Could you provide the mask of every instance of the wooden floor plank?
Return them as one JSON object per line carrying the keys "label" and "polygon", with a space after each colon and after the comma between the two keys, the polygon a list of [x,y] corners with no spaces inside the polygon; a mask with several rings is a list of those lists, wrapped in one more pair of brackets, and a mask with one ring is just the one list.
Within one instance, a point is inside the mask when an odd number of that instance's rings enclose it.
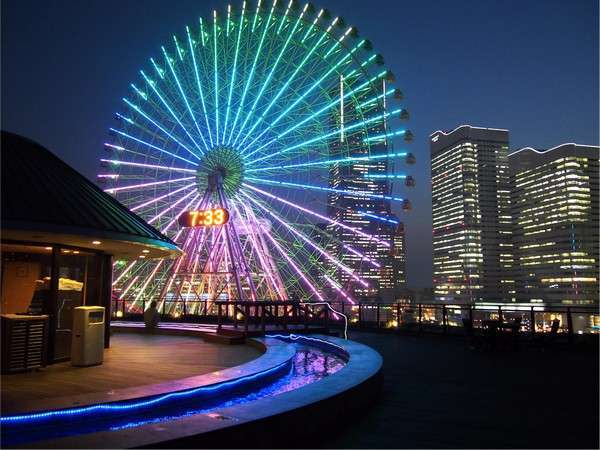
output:
{"label": "wooden floor plank", "polygon": [[138,334],[127,334],[115,333],[111,339],[111,348],[105,351],[104,362],[101,366],[85,367],[72,367],[69,362],[52,365],[29,373],[1,375],[1,391],[2,409],[9,409],[15,402],[97,392],[156,383],[207,373],[242,364],[260,356],[260,351],[247,345],[239,345],[233,346],[206,342],[196,337]]}

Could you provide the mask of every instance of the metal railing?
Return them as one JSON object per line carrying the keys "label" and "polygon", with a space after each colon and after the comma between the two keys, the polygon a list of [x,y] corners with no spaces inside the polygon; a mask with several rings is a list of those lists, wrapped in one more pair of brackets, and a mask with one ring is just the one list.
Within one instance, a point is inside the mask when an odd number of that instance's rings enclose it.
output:
{"label": "metal railing", "polygon": [[[265,327],[269,325],[305,325],[340,326],[344,323],[341,314],[346,315],[350,327],[371,329],[444,333],[451,333],[461,329],[465,320],[469,320],[475,329],[482,329],[486,321],[495,320],[503,322],[513,322],[520,317],[520,331],[531,334],[551,332],[553,321],[559,321],[557,333],[569,335],[600,333],[600,313],[597,306],[540,305],[534,306],[513,304],[457,305],[425,303],[410,304],[392,303],[361,303],[354,305],[341,302],[330,302],[330,307],[342,314],[332,313],[326,306],[294,301],[263,301],[253,302],[225,301],[178,301],[158,303],[163,320],[215,323],[246,327]],[[113,300],[112,317],[120,319],[140,319],[146,306],[146,302],[136,303],[125,300]]]}

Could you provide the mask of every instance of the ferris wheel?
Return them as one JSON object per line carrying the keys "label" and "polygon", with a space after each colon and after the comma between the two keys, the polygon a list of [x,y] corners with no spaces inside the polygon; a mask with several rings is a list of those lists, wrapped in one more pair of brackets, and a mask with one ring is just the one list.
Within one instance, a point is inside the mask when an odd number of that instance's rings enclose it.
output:
{"label": "ferris wheel", "polygon": [[[339,252],[365,256],[366,263],[373,262],[359,249],[339,242],[327,227],[334,226],[368,240],[378,241],[362,227],[345,224],[326,212],[331,196],[349,196],[370,201],[386,200],[400,203],[407,210],[409,201],[392,193],[387,180],[401,179],[403,184],[412,185],[412,178],[404,173],[359,173],[366,188],[341,188],[332,182],[332,171],[364,162],[385,161],[401,168],[414,157],[404,149],[393,150],[393,141],[410,141],[412,134],[399,123],[408,117],[391,72],[384,67],[383,57],[373,51],[371,43],[328,11],[290,1],[257,2],[252,5],[245,1],[237,10],[230,6],[186,27],[149,60],[130,87],[110,132],[99,178],[105,185],[105,190],[181,246],[184,255],[172,260],[147,261],[142,253],[136,260],[115,262],[114,286],[117,297],[128,302],[128,309],[138,312],[146,301],[155,300],[170,313],[179,313],[182,301],[187,301],[189,313],[198,312],[203,304],[223,300],[284,300],[295,298],[323,301],[331,290],[343,293],[345,288],[334,275],[343,272],[353,282],[367,284],[357,269],[345,263]],[[386,182],[384,191],[367,188],[378,176]],[[364,212],[364,221],[378,220],[378,216]]]}

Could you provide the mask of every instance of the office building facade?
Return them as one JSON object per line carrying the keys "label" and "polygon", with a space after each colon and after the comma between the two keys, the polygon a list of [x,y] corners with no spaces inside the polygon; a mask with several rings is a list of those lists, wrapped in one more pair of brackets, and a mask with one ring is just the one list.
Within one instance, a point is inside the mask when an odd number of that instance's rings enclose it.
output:
{"label": "office building facade", "polygon": [[[404,229],[398,218],[392,214],[390,201],[382,198],[368,198],[363,195],[352,195],[353,191],[381,196],[389,195],[393,186],[385,177],[392,168],[387,158],[381,158],[341,164],[337,163],[330,165],[328,175],[329,187],[339,191],[328,194],[327,203],[327,216],[334,221],[360,230],[370,236],[360,235],[333,223],[327,224],[327,232],[332,238],[327,248],[332,254],[339,255],[341,262],[368,284],[366,286],[357,282],[346,272],[331,265],[330,272],[335,280],[354,300],[393,300],[393,294],[400,285],[404,287],[404,264],[405,258]],[[330,144],[328,153],[333,160],[342,157],[357,157],[384,154],[388,153],[388,142],[384,142],[369,145],[362,142],[362,134],[354,133]],[[343,115],[347,123],[357,120],[354,103],[345,101]],[[377,135],[385,133],[385,124],[377,123],[369,127],[369,135]],[[339,128],[340,111],[336,111],[335,115],[331,118],[333,129]],[[375,115],[383,111],[377,108],[370,112]]]}
{"label": "office building facade", "polygon": [[433,223],[433,276],[434,296],[436,300],[464,303],[512,301],[515,297],[514,284],[511,275],[513,260],[511,234],[510,198],[508,164],[509,132],[503,129],[483,128],[464,125],[449,132],[437,131],[430,135]]}
{"label": "office building facade", "polygon": [[512,191],[511,200],[512,208],[516,290],[518,301],[575,305],[598,304],[598,275],[599,271],[598,254],[598,230],[599,224],[598,193],[599,147],[573,144],[564,144],[550,149],[541,151],[530,148],[520,149],[510,154],[509,160]]}

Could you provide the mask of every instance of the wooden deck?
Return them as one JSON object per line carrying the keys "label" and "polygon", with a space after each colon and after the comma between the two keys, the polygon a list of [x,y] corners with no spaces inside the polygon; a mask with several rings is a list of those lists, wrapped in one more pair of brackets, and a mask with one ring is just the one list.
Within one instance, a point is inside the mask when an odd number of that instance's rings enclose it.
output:
{"label": "wooden deck", "polygon": [[111,390],[153,384],[207,373],[242,364],[260,356],[260,351],[248,345],[239,345],[233,346],[206,342],[196,337],[143,334],[115,333],[111,339],[111,348],[106,350],[103,364],[99,366],[85,367],[74,367],[67,363],[56,364],[33,372],[19,374],[1,375],[1,391],[2,413],[11,412],[19,402],[28,403],[36,400],[110,391]]}

